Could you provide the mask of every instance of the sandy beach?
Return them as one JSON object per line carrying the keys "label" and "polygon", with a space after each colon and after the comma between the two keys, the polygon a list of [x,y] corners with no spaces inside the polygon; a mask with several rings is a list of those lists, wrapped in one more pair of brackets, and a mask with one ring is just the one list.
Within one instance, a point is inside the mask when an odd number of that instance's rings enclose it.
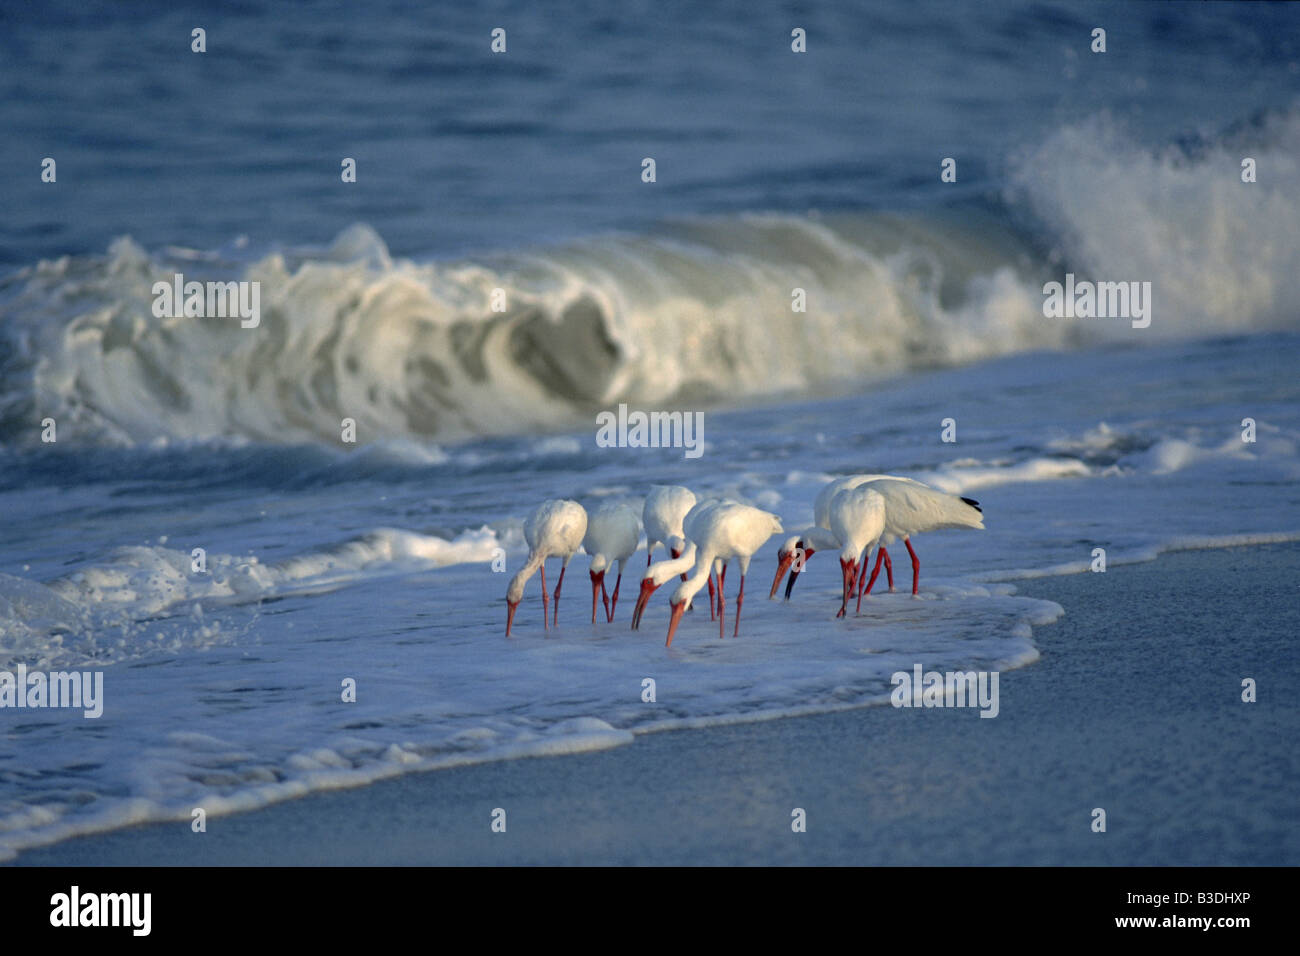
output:
{"label": "sandy beach", "polygon": [[[407,776],[356,789],[329,792],[211,821],[206,834],[193,834],[185,823],[135,827],[24,852],[16,865],[329,865],[622,864],[1293,865],[1300,861],[1292,780],[1300,715],[1286,696],[1300,677],[1300,657],[1295,648],[1300,545],[1167,553],[1154,562],[1023,582],[1022,593],[1063,604],[1065,618],[1036,632],[1043,659],[1002,676],[1000,715],[981,720],[973,710],[907,710],[883,707],[706,729],[643,734],[628,746],[583,755],[507,761]],[[1257,681],[1259,702],[1241,702],[1241,679]],[[807,833],[791,832],[791,810],[807,811]],[[1107,810],[1107,832],[1091,832],[1091,810]],[[506,809],[507,833],[491,832],[491,812]]]}

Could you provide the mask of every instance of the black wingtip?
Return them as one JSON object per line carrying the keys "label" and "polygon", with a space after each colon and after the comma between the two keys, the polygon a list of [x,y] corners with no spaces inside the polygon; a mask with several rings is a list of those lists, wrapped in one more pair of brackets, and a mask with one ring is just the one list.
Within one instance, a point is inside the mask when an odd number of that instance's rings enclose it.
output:
{"label": "black wingtip", "polygon": [[962,497],[961,500],[969,505],[974,508],[982,514],[982,509],[977,501],[973,499]]}

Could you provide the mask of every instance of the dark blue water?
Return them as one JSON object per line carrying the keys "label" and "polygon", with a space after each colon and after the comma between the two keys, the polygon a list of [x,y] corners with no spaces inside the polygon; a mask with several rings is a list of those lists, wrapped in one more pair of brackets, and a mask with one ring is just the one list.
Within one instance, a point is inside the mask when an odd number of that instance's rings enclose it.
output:
{"label": "dark blue water", "polygon": [[[906,207],[997,199],[1010,156],[1056,127],[1105,110],[1160,139],[1196,140],[1289,104],[1300,88],[1300,6],[1249,4],[694,3],[674,1],[564,4],[490,3],[94,3],[57,1],[0,5],[1,262],[19,266],[69,253],[103,252],[112,238],[128,233],[149,250],[169,245],[215,250],[244,235],[254,247],[327,242],[353,221],[370,223],[398,255],[462,254],[620,229],[642,230],[666,218],[747,211]],[[958,158],[958,183],[940,185],[939,160]],[[58,162],[57,185],[40,182],[40,161],[48,155]],[[640,182],[640,162],[649,155],[658,165],[655,185]],[[508,53],[490,53],[490,30],[506,28]],[[358,160],[358,182],[340,182],[341,158]],[[1107,53],[1090,53],[1090,30],[1107,29]],[[190,52],[190,30],[207,29],[207,53]],[[807,30],[807,54],[789,49],[794,26]]]}

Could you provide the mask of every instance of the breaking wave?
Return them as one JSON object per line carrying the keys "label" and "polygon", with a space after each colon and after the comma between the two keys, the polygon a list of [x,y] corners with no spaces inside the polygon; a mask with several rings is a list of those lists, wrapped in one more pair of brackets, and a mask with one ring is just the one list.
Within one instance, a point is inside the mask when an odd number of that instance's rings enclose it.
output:
{"label": "breaking wave", "polygon": [[[1017,158],[1004,205],[977,213],[752,215],[674,223],[645,235],[606,235],[561,245],[453,261],[395,261],[373,229],[353,225],[324,250],[286,249],[244,259],[237,251],[147,250],[123,236],[104,255],[43,261],[0,282],[0,442],[20,445],[40,440],[36,422],[53,417],[61,440],[132,445],[219,439],[280,443],[339,440],[343,418],[355,420],[358,441],[516,433],[568,425],[618,401],[658,406],[736,402],[788,392],[830,393],[910,369],[967,363],[1017,351],[1295,326],[1300,292],[1300,210],[1292,191],[1300,147],[1300,112],[1271,116],[1216,143],[1151,150],[1104,117],[1059,129],[1035,150]],[[1070,269],[1105,280],[1151,280],[1156,312],[1151,329],[1132,330],[1126,321],[1044,319],[1041,283]],[[260,326],[245,330],[237,319],[154,317],[152,286],[181,272],[187,279],[260,282]],[[1238,166],[1245,147],[1261,169],[1259,183],[1242,184]],[[806,312],[793,311],[795,289],[804,290]]]}

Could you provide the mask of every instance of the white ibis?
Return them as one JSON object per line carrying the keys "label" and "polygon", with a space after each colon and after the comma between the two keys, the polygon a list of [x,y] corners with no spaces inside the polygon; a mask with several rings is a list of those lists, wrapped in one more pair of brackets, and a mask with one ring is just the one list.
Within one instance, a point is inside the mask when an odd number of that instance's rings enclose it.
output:
{"label": "white ibis", "polygon": [[[737,600],[734,636],[738,636],[739,621],[743,600],[745,578],[752,555],[773,535],[783,530],[778,516],[751,506],[730,502],[710,507],[696,517],[689,530],[690,537],[697,547],[695,567],[688,579],[678,586],[671,598],[671,614],[666,643],[669,647],[686,605],[705,584],[717,559],[737,559],[741,569],[741,582]],[[720,638],[725,635],[725,602],[720,578],[718,589]]]}
{"label": "white ibis", "polygon": [[[713,508],[724,503],[723,499],[710,498],[699,500],[690,508],[681,523],[684,537],[684,546],[679,554],[675,554],[671,560],[662,561],[652,567],[648,566],[643,577],[640,591],[632,620],[632,628],[637,629],[646,606],[653,593],[667,581],[680,574],[683,581],[687,579],[687,573],[694,567],[697,549],[693,539],[693,529],[696,521]],[[715,615],[714,590],[712,574],[708,580],[711,621]],[[714,570],[720,572],[724,561],[717,559]]]}
{"label": "white ibis", "polygon": [[[869,487],[879,492],[885,500],[886,522],[881,544],[890,545],[897,538],[902,538],[910,555],[913,573],[912,594],[917,595],[919,582],[919,559],[909,539],[913,534],[946,529],[967,529],[984,530],[982,510],[976,500],[944,493],[914,480],[899,478],[882,478],[866,483]],[[887,552],[883,546],[879,550],[870,580],[865,583],[865,591],[869,594],[883,558],[892,591],[892,570]]]}
{"label": "white ibis", "polygon": [[680,486],[654,485],[645,500],[642,517],[647,540],[647,567],[651,563],[653,549],[660,544],[664,544],[674,559],[678,558],[685,549],[684,519],[697,502],[697,496],[687,488]]}
{"label": "white ibis", "polygon": [[[814,502],[814,525],[784,543],[778,552],[778,569],[769,598],[773,597],[781,579],[794,562],[797,551],[802,550],[804,559],[793,571],[786,587],[785,598],[789,599],[792,589],[808,558],[817,550],[827,550],[840,547],[840,543],[829,530],[829,511],[832,498],[841,491],[853,488],[870,481],[892,477],[878,474],[859,474],[832,480],[820,490]],[[812,538],[821,540],[823,547],[819,548],[815,545],[810,550],[804,534]]]}
{"label": "white ibis", "polygon": [[[913,595],[917,593],[919,582],[919,560],[910,542],[911,534],[951,528],[983,529],[982,511],[977,501],[940,492],[912,479],[874,474],[861,474],[838,479],[828,484],[818,495],[814,505],[816,527],[828,528],[830,502],[839,492],[869,484],[885,498],[886,526],[871,577],[865,584],[866,593],[870,592],[883,561],[892,591],[892,564],[886,546],[901,537],[908,549],[913,566]],[[793,548],[788,540],[778,555],[778,574],[774,583],[773,594],[785,567],[791,565]],[[788,600],[799,572],[798,568],[791,573],[785,594]],[[805,562],[810,553],[804,546]]]}
{"label": "white ibis", "polygon": [[832,532],[841,543],[842,603],[836,618],[845,616],[847,603],[860,576],[865,574],[865,564],[869,560],[871,549],[877,545],[886,526],[886,499],[870,484],[855,488],[841,490],[832,499],[828,516]]}
{"label": "white ibis", "polygon": [[551,499],[543,502],[524,522],[524,535],[530,549],[527,561],[511,580],[507,593],[508,610],[506,636],[510,636],[513,619],[528,579],[540,568],[541,574],[545,628],[549,611],[544,566],[544,561],[550,557],[563,557],[563,564],[554,594],[555,606],[555,623],[558,624],[558,605],[564,573],[567,565],[582,543],[587,527],[587,512],[578,502],[562,499]]}
{"label": "white ibis", "polygon": [[[640,526],[635,511],[626,505],[607,503],[590,516],[582,546],[591,557],[589,572],[593,587],[592,622],[596,624],[597,594],[603,598],[608,622],[612,622],[616,608],[623,569],[626,561],[636,551],[639,541]],[[617,578],[611,602],[605,591],[604,580],[606,570],[617,561]]]}

